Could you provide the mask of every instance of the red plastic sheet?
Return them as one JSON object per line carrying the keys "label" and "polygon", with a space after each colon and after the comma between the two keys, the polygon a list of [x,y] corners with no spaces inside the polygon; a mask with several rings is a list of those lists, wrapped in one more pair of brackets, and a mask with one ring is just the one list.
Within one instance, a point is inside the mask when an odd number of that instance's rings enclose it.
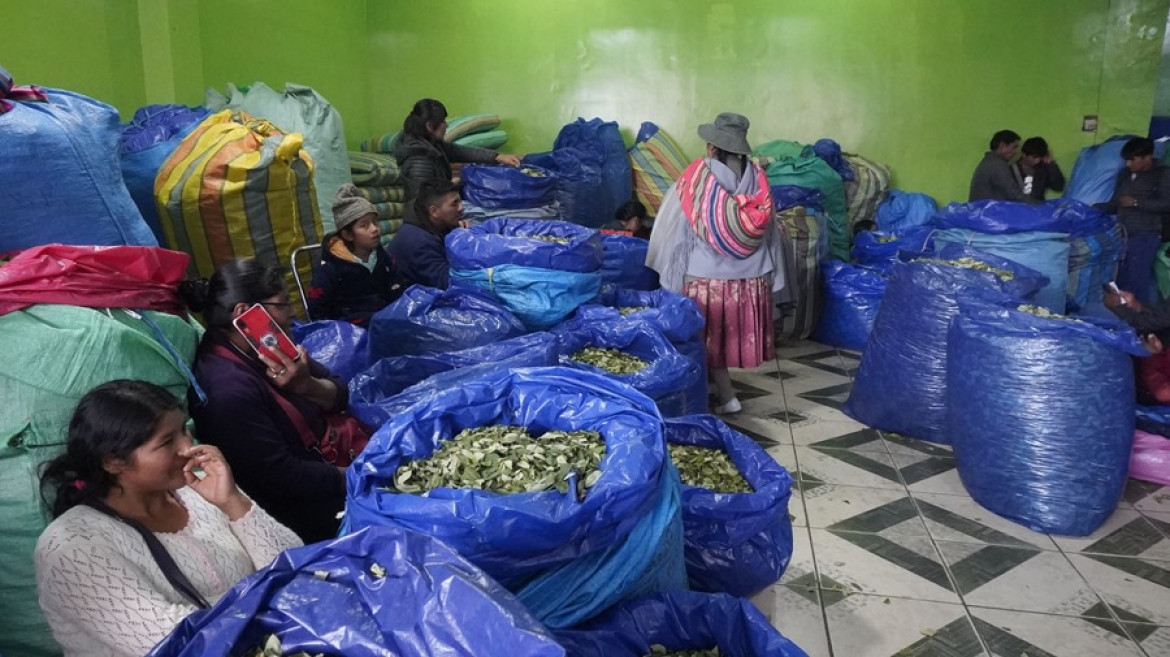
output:
{"label": "red plastic sheet", "polygon": [[186,312],[178,293],[178,284],[184,279],[189,259],[188,254],[155,247],[127,246],[79,246],[51,244],[18,251],[8,263],[0,267],[0,316],[36,304],[47,303],[96,308],[131,308],[152,310],[181,315]]}

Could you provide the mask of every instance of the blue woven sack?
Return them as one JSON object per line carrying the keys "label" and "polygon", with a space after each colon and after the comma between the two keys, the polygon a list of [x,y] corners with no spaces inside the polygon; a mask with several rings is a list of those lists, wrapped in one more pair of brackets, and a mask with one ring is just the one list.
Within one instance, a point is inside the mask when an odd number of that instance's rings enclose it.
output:
{"label": "blue woven sack", "polygon": [[937,204],[933,198],[923,193],[906,192],[894,189],[890,191],[889,196],[878,206],[876,220],[879,227],[884,232],[899,233],[913,227],[927,225],[930,221],[937,209]]}
{"label": "blue woven sack", "polygon": [[[894,269],[875,322],[849,398],[842,410],[855,419],[871,427],[943,444],[951,443],[946,427],[947,373],[947,331],[954,316],[958,314],[957,294],[972,288],[990,288],[1021,298],[1032,295],[1047,281],[1043,276],[1021,265],[961,246],[949,245],[931,254],[903,253]],[[922,257],[949,260],[968,257],[1012,274],[1006,282],[991,272],[915,260]]]}
{"label": "blue woven sack", "polygon": [[369,336],[370,362],[389,356],[427,354],[460,350],[500,341],[523,334],[526,330],[520,320],[495,298],[477,288],[454,284],[445,291],[417,285],[411,287],[398,299],[374,315],[370,321]]}
{"label": "blue woven sack", "polygon": [[462,194],[466,201],[485,209],[526,209],[546,206],[554,202],[557,178],[551,171],[531,165],[522,167],[467,165],[462,168],[463,185]]}
{"label": "blue woven sack", "polygon": [[1133,370],[1130,357],[1148,355],[1133,330],[1119,320],[1044,318],[1017,309],[1020,302],[982,293],[959,297],[961,313],[950,329],[948,341],[949,363],[947,425],[953,442],[958,472],[967,490],[977,502],[994,512],[1037,531],[1078,536],[1090,535],[1114,512],[1126,482],[1134,430],[1135,398]]}
{"label": "blue woven sack", "polygon": [[646,257],[649,244],[647,240],[625,235],[602,234],[601,239],[603,254],[603,265],[600,271],[602,285],[609,284],[632,290],[653,290],[659,288],[658,273],[645,266]]}
{"label": "blue woven sack", "polygon": [[889,280],[878,271],[833,260],[821,264],[825,302],[820,320],[811,336],[812,340],[831,346],[860,350],[865,348]]}
{"label": "blue woven sack", "polygon": [[369,365],[368,334],[366,330],[349,322],[334,320],[321,320],[307,323],[294,322],[292,333],[293,340],[304,347],[312,359],[325,366],[333,373],[348,382]]}

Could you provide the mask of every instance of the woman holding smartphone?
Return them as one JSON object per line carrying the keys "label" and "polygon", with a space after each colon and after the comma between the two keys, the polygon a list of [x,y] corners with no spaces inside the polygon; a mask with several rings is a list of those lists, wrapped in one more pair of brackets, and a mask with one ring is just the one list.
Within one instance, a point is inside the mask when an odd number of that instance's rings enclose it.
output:
{"label": "woman holding smartphone", "polygon": [[192,372],[207,398],[199,401],[194,390],[188,398],[199,441],[220,447],[243,490],[308,544],[336,536],[345,497],[345,472],[303,439],[303,434],[324,435],[329,425],[329,416],[345,412],[348,404],[348,387],[324,366],[311,360],[302,347],[296,346],[295,360],[278,349],[257,351],[234,322],[258,303],[286,335],[290,332],[291,310],[280,271],[253,260],[237,260],[221,266],[209,280],[184,284],[183,292],[192,311],[202,311],[207,330],[200,344]]}
{"label": "woman holding smartphone", "polygon": [[[118,380],[100,385],[82,397],[69,424],[65,453],[45,465],[40,485],[55,518],[38,539],[35,554],[38,598],[55,638],[67,655],[136,656],[145,654],[187,615],[215,601],[241,579],[269,563],[282,550],[302,544],[295,535],[240,492],[220,451],[211,445],[193,446],[182,403],[163,388],[144,381]],[[155,556],[159,545],[166,557]]]}

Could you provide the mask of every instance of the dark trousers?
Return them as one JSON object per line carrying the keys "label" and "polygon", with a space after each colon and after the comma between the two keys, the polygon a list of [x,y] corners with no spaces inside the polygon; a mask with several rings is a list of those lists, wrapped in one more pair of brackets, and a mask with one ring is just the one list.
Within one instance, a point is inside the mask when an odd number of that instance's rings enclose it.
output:
{"label": "dark trousers", "polygon": [[1153,267],[1157,251],[1161,243],[1161,236],[1157,233],[1132,233],[1127,238],[1125,255],[1120,264],[1116,282],[1120,289],[1131,291],[1142,304],[1152,304],[1158,301],[1157,289],[1154,278]]}

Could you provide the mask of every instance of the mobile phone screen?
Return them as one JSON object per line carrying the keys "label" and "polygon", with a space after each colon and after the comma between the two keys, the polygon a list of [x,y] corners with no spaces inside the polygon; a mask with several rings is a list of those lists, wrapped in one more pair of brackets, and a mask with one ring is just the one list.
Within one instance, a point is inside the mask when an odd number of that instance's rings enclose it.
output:
{"label": "mobile phone screen", "polygon": [[291,359],[296,360],[300,354],[293,343],[261,304],[255,304],[233,321],[234,326],[253,348],[256,352],[277,360],[274,352],[278,350]]}

